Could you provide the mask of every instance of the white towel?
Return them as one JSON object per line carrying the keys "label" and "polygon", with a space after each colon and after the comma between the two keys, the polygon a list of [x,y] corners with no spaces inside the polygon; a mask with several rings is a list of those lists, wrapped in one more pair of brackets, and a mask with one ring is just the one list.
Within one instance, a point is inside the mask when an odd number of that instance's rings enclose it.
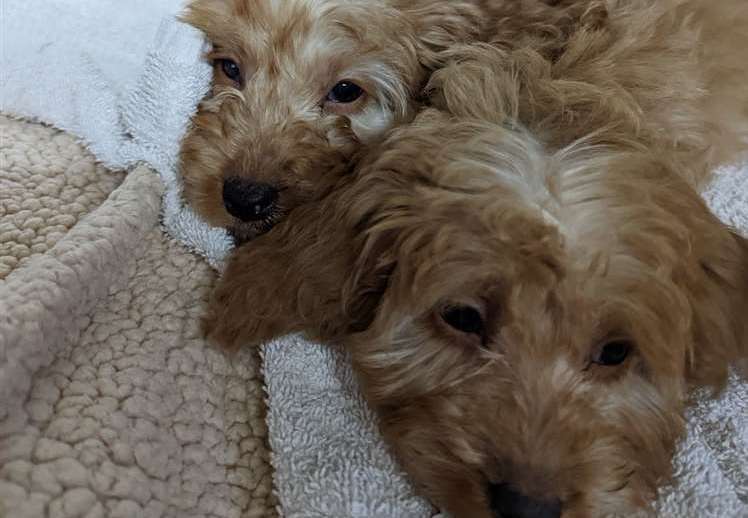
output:
{"label": "white towel", "polygon": [[169,232],[218,267],[232,246],[230,236],[222,229],[212,228],[203,222],[183,203],[176,173],[176,162],[180,142],[199,100],[203,98],[210,86],[211,68],[201,58],[206,45],[199,32],[175,20],[174,16],[180,12],[186,0],[127,0],[127,6],[120,0],[0,0],[2,19],[0,58],[0,111],[45,122],[70,132],[82,139],[101,162],[114,169],[124,169],[145,161],[159,171],[165,186],[163,220]]}
{"label": "white towel", "polygon": [[[102,161],[113,167],[126,167],[143,160],[157,168],[166,186],[163,221],[168,231],[218,267],[232,247],[225,231],[208,227],[183,204],[175,166],[178,147],[190,116],[209,84],[209,67],[199,58],[204,45],[198,34],[170,18],[181,8],[182,0],[130,0],[126,8],[120,0],[0,0],[2,48],[0,52],[0,110],[44,121],[79,135]],[[268,405],[268,421],[276,488],[283,512],[287,517],[431,517],[430,505],[415,496],[378,435],[373,417],[359,394],[347,358],[335,350],[291,337],[269,344],[264,353]],[[733,380],[725,396],[715,401],[704,401],[690,412],[689,435],[676,459],[678,477],[675,487],[665,489],[657,507],[663,517],[733,518],[748,516],[748,397],[746,385]],[[748,233],[748,168],[742,174],[721,175],[706,196],[719,215]],[[157,24],[162,15],[168,15],[162,26]]]}
{"label": "white towel", "polygon": [[385,518],[419,518],[432,516],[431,507],[427,502],[416,496],[379,435],[375,419],[359,391],[347,355],[337,349],[307,342],[299,337],[286,337],[270,344],[264,350],[264,372],[268,404],[268,427],[276,491],[286,518]]}

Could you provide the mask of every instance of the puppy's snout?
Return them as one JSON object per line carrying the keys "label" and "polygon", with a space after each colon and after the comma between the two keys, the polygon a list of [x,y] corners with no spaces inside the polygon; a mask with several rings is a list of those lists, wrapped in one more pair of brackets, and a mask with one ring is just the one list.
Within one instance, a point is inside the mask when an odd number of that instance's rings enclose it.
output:
{"label": "puppy's snout", "polygon": [[496,484],[489,486],[488,493],[491,509],[496,518],[560,518],[562,510],[562,506],[559,499],[540,500],[526,496],[513,488],[508,484]]}
{"label": "puppy's snout", "polygon": [[258,221],[266,218],[271,215],[278,197],[278,190],[269,184],[255,183],[239,177],[225,179],[223,187],[223,202],[228,213],[244,222]]}

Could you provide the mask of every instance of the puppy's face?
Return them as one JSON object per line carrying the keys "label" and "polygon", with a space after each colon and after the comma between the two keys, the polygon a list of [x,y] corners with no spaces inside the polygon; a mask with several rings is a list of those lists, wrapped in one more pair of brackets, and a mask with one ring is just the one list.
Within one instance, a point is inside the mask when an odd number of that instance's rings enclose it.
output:
{"label": "puppy's face", "polygon": [[357,211],[367,235],[356,283],[370,274],[386,278],[376,316],[367,331],[354,338],[353,357],[368,399],[381,417],[383,430],[418,487],[437,504],[459,517],[561,516],[565,518],[622,515],[649,503],[669,473],[673,449],[683,429],[684,393],[690,382],[718,385],[724,380],[727,362],[745,354],[744,310],[748,307],[748,256],[744,243],[713,218],[698,197],[667,166],[644,154],[581,147],[551,156],[528,135],[473,123],[454,124],[427,114],[393,140],[366,174]]}
{"label": "puppy's face", "polygon": [[232,229],[240,241],[264,232],[292,208],[324,191],[347,165],[358,148],[376,139],[399,121],[408,118],[431,54],[452,40],[466,38],[477,29],[475,10],[468,2],[402,2],[394,0],[193,0],[184,19],[205,33],[213,46],[209,58],[214,64],[214,90],[201,105],[180,154],[186,200],[210,223]]}

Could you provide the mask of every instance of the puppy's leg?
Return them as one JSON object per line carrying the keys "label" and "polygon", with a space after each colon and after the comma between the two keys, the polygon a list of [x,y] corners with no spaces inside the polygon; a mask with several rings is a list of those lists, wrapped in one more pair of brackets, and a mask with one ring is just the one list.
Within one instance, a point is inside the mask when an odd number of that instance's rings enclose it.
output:
{"label": "puppy's leg", "polygon": [[294,323],[293,309],[288,306],[287,301],[276,292],[276,287],[286,282],[284,274],[288,267],[286,258],[279,255],[273,248],[271,243],[261,243],[257,242],[237,249],[230,258],[226,269],[213,294],[203,322],[203,329],[209,341],[225,349],[235,349],[244,344],[257,345],[287,331],[293,331]]}

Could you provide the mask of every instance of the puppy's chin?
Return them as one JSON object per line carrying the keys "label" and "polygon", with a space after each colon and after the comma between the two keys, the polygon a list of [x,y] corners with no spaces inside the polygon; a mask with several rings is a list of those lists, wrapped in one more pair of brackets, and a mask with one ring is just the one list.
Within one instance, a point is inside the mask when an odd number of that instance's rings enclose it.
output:
{"label": "puppy's chin", "polygon": [[255,239],[268,232],[279,222],[280,218],[273,218],[275,219],[248,223],[238,221],[227,228],[228,231],[234,242],[235,246],[240,246]]}

